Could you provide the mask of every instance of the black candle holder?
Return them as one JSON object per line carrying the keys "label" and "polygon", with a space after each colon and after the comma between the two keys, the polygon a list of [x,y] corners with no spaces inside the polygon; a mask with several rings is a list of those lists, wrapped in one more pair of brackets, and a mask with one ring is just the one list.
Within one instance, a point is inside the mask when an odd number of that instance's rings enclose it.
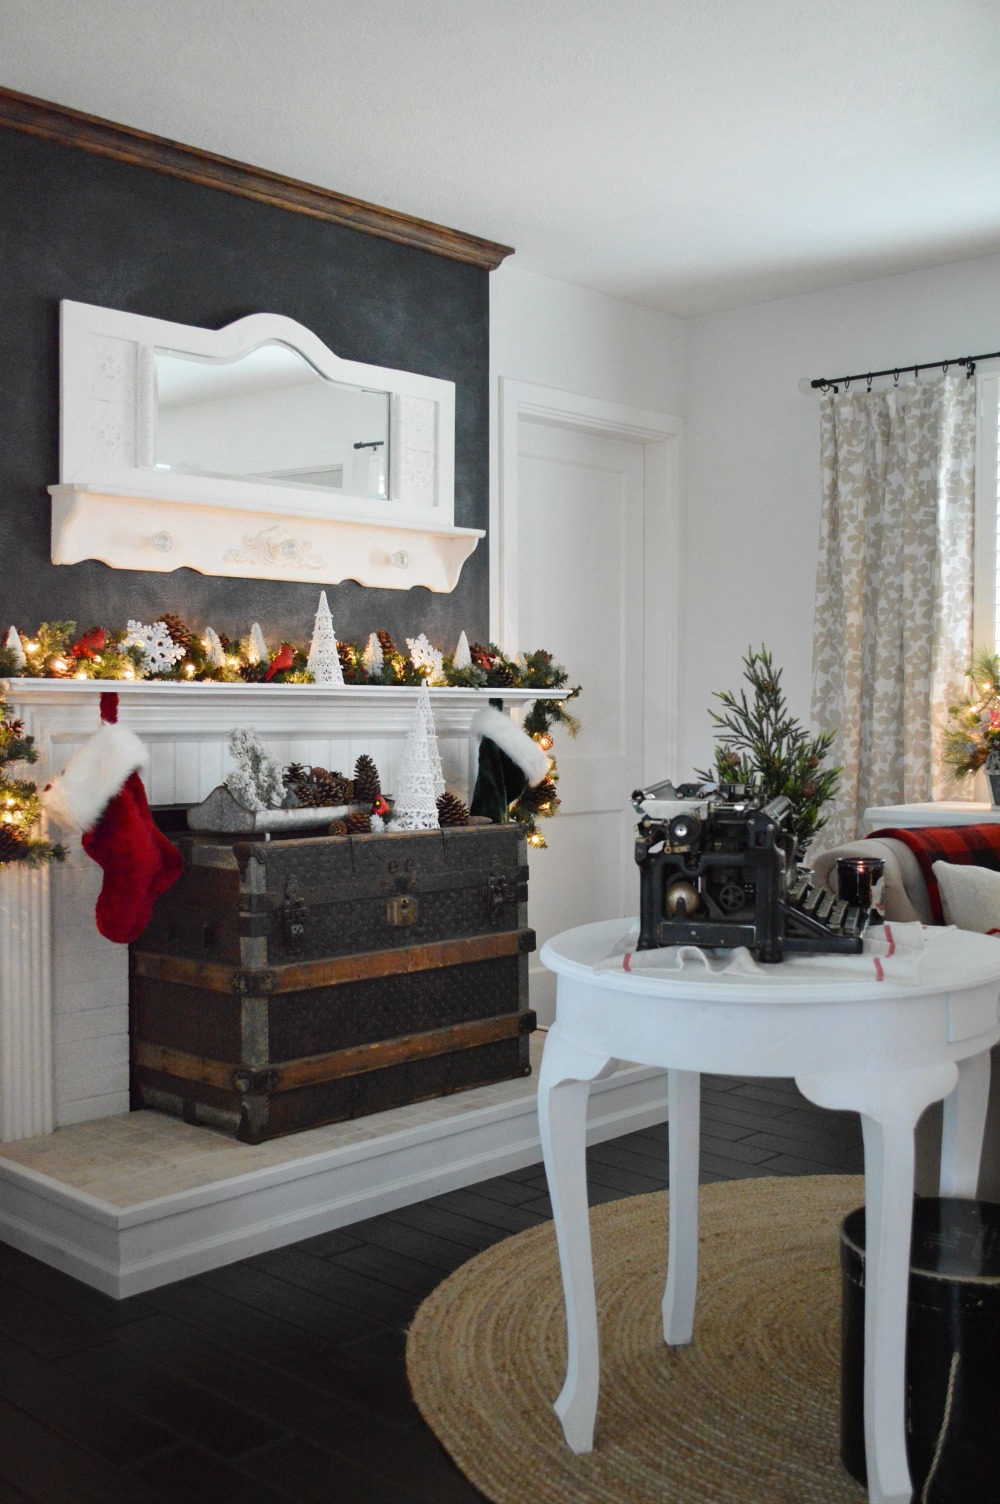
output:
{"label": "black candle holder", "polygon": [[837,885],[838,897],[850,905],[865,909],[872,907],[874,885],[883,876],[885,861],[879,857],[866,857],[844,856],[837,859]]}

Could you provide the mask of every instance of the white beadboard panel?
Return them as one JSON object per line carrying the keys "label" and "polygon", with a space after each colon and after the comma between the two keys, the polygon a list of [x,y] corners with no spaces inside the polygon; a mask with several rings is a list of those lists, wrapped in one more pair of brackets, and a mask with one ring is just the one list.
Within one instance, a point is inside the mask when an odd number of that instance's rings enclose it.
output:
{"label": "white beadboard panel", "polygon": [[201,798],[207,797],[208,793],[223,782],[223,748],[220,742],[209,739],[201,739],[198,744],[199,784],[201,791]]}
{"label": "white beadboard panel", "polygon": [[175,776],[174,787],[175,795],[173,803],[192,804],[202,801],[208,791],[201,789],[199,747],[199,743],[192,739],[175,743]]}
{"label": "white beadboard panel", "polygon": [[150,805],[164,805],[177,803],[177,762],[176,758],[177,742],[156,739],[149,742],[150,764],[146,779],[147,798]]}
{"label": "white beadboard panel", "polygon": [[115,1004],[110,1006],[85,1008],[76,1012],[56,1016],[54,1020],[54,1040],[57,1051],[62,1044],[75,1044],[82,1040],[122,1034],[128,1031],[128,1005]]}

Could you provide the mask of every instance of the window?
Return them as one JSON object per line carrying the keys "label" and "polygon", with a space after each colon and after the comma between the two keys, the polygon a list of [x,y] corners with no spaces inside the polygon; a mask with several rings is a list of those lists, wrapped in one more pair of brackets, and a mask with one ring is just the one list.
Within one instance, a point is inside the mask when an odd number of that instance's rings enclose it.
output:
{"label": "window", "polygon": [[979,397],[977,415],[976,491],[974,581],[974,640],[976,647],[988,647],[991,651],[1000,652],[1000,528],[998,521],[1000,502],[1000,373],[979,377]]}

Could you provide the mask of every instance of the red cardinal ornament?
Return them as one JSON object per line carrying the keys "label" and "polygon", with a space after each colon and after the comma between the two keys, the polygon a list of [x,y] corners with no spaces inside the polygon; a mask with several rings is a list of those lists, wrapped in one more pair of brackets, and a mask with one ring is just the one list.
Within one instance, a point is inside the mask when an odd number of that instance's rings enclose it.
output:
{"label": "red cardinal ornament", "polygon": [[264,677],[264,682],[270,682],[277,673],[286,671],[293,667],[294,657],[292,646],[283,643],[279,651],[271,661]]}
{"label": "red cardinal ornament", "polygon": [[147,925],[156,899],[177,880],[183,868],[182,856],[153,822],[139,770],[146,762],[145,750],[138,738],[117,723],[118,695],[113,693],[101,694],[101,728],[73,757],[61,776],[43,792],[43,802],[54,819],[83,828],[82,847],[104,870],[104,881],[96,907],[97,930],[111,941],[125,944],[137,939]]}

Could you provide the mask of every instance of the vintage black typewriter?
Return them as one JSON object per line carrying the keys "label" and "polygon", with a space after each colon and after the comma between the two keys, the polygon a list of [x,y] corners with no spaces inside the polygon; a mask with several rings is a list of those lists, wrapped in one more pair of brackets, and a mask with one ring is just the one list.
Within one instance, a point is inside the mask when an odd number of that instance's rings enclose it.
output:
{"label": "vintage black typewriter", "polygon": [[873,910],[846,903],[812,883],[809,871],[798,866],[790,800],[782,796],[766,802],[761,791],[738,784],[684,784],[676,788],[669,781],[633,793],[633,805],[639,817],[634,854],[640,870],[640,950],[685,943],[705,947],[748,947],[761,962],[780,962],[789,953],[859,953]]}

